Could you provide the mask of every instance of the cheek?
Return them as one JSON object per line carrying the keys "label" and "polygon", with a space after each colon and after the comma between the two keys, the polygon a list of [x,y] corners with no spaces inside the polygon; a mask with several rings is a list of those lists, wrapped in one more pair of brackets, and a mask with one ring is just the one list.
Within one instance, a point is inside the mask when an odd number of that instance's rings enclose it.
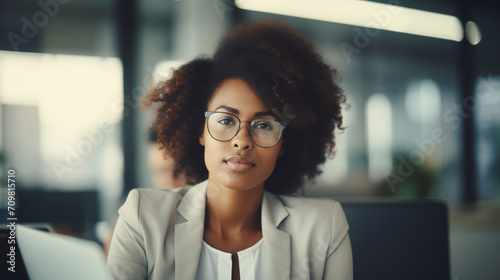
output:
{"label": "cheek", "polygon": [[265,166],[266,170],[269,170],[269,176],[273,171],[279,155],[280,149],[278,148],[274,148],[273,146],[273,150],[267,151],[266,152],[261,158],[262,165]]}
{"label": "cheek", "polygon": [[282,140],[280,140],[280,142],[274,146],[270,148],[267,148],[267,153],[266,155],[268,162],[274,166],[278,158],[278,157],[282,156],[284,151],[283,152],[282,145],[283,147]]}
{"label": "cheek", "polygon": [[204,157],[206,168],[210,171],[208,172],[213,171],[216,166],[217,165],[221,163],[221,149],[224,147],[220,147],[221,142],[216,141],[210,137],[210,136],[207,131],[205,134],[204,132]]}

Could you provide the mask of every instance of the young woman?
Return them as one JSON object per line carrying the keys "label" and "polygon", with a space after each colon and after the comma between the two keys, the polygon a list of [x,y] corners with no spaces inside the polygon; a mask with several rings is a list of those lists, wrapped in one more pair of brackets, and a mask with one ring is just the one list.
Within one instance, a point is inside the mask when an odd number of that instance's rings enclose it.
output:
{"label": "young woman", "polygon": [[172,190],[138,189],[131,191],[125,203],[121,208],[108,257],[108,266],[115,279],[352,279],[352,258],[346,218],[339,203],[331,200],[304,198],[289,196],[299,192],[305,180],[313,178],[321,172],[319,168],[327,156],[332,155],[335,147],[334,132],[342,127],[341,107],[346,99],[336,82],[336,72],[323,62],[310,43],[285,23],[266,20],[252,25],[236,26],[221,42],[213,58],[195,59],[174,71],[172,77],[154,88],[147,97],[147,104],[159,103],[155,125],[158,129],[158,139],[176,163],[175,173],[183,172],[190,183],[196,186]]}

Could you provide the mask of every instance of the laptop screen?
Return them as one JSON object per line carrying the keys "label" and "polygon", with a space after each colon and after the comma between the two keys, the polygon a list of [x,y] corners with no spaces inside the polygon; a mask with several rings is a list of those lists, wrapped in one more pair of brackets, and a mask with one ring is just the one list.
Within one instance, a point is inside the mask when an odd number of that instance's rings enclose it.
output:
{"label": "laptop screen", "polygon": [[16,225],[16,236],[18,245],[23,258],[30,280],[37,280],[72,279],[74,280],[103,279],[111,279],[106,267],[106,263],[104,253],[101,247],[96,243],[76,238],[32,229],[25,226]]}

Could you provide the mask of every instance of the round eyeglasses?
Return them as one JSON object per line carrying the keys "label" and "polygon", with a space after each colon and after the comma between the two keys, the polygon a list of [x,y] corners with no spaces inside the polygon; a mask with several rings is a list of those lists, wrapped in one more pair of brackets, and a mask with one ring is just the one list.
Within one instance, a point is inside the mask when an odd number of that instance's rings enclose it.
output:
{"label": "round eyeglasses", "polygon": [[[286,123],[278,120],[264,118],[254,119],[251,122],[243,121],[249,123],[248,129],[251,140],[258,146],[266,148],[272,147],[278,143],[282,136],[283,131],[286,126]],[[241,124],[242,121],[235,115],[227,112],[209,111],[204,113],[207,120],[207,129],[212,138],[218,141],[225,142],[234,138],[240,130]]]}

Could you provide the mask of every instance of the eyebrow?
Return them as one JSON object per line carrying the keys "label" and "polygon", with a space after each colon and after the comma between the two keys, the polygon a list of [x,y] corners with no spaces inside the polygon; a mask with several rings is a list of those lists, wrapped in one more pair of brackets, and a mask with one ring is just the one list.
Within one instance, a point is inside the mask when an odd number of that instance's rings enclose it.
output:
{"label": "eyebrow", "polygon": [[[239,110],[236,109],[228,106],[222,105],[218,107],[214,110],[216,111],[220,109],[224,109],[234,114],[239,114]],[[272,116],[276,117],[276,115],[271,111],[265,111],[263,112],[257,112],[253,115],[256,117],[265,116]]]}

